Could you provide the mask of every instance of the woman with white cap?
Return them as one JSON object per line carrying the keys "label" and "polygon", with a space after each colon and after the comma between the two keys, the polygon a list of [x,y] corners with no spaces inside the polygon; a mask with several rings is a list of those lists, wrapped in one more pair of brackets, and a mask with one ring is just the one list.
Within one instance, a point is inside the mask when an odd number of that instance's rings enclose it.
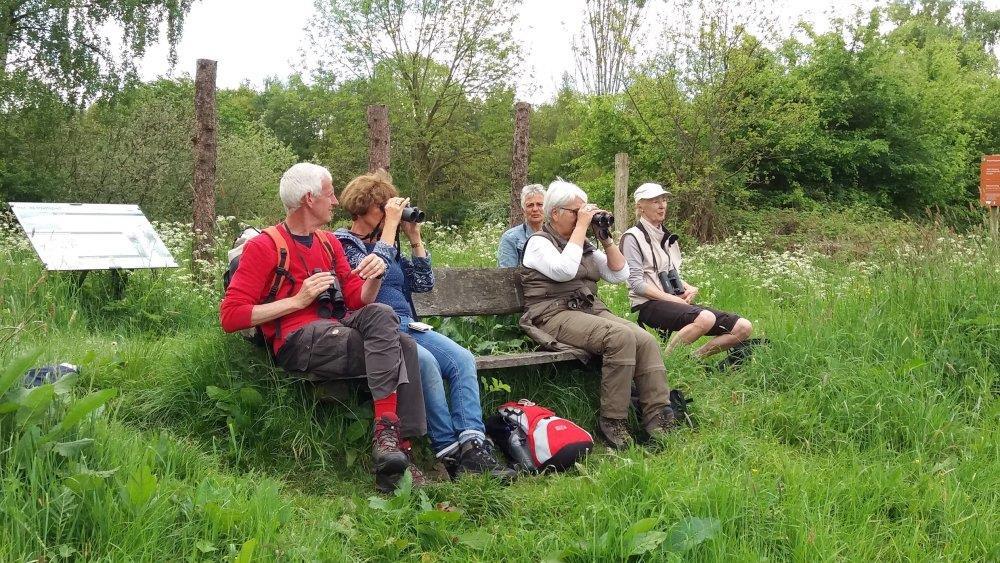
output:
{"label": "woman with white cap", "polygon": [[[602,356],[600,407],[597,428],[598,436],[614,449],[626,448],[635,441],[627,424],[632,383],[637,389],[640,420],[644,431],[651,437],[663,436],[676,426],[676,413],[669,407],[670,397],[660,348],[654,337],[637,325],[610,312],[598,295],[597,282],[623,283],[629,274],[625,259],[614,242],[609,229],[592,227],[594,215],[606,212],[589,203],[587,194],[573,183],[558,180],[550,184],[543,201],[544,223],[540,230],[529,237],[525,246],[521,274],[525,310],[519,325],[546,349],[567,350],[586,358],[588,353]],[[594,230],[603,251],[587,239],[588,230]]]}
{"label": "woman with white cap", "polygon": [[669,192],[657,183],[645,183],[637,188],[634,195],[638,218],[637,224],[623,234],[619,244],[629,266],[629,296],[633,311],[639,313],[639,323],[655,329],[674,332],[667,346],[668,353],[681,344],[688,345],[706,335],[714,337],[694,352],[695,356],[701,358],[738,346],[747,341],[752,331],[752,323],[738,315],[693,304],[699,289],[683,281],[680,274],[682,258],[676,235],[663,228]]}

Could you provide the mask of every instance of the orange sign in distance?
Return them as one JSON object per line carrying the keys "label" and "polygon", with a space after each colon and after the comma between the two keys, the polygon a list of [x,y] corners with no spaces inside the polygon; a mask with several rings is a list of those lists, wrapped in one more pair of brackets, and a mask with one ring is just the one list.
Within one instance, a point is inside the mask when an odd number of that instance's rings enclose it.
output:
{"label": "orange sign in distance", "polygon": [[1000,206],[1000,155],[987,155],[982,157],[981,166],[980,191],[980,200],[983,205],[993,207]]}

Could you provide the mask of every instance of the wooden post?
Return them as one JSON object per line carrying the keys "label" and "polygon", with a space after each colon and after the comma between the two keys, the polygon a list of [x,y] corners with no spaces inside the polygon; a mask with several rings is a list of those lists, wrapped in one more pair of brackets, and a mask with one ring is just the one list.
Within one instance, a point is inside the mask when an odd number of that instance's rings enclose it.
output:
{"label": "wooden post", "polygon": [[629,215],[628,197],[629,175],[629,157],[627,153],[617,153],[615,157],[615,182],[614,213],[616,221],[617,230],[621,232],[625,230],[631,223],[632,219]]}
{"label": "wooden post", "polygon": [[989,209],[989,228],[992,238],[1000,240],[1000,207],[992,206]]}
{"label": "wooden post", "polygon": [[529,159],[529,140],[531,105],[524,102],[518,102],[515,107],[513,146],[512,157],[509,226],[518,225],[524,221],[520,201],[520,194],[523,187],[528,183],[527,178]]}
{"label": "wooden post", "polygon": [[390,132],[387,106],[379,104],[367,106],[367,120],[369,135],[369,172],[381,169],[389,170],[390,164]]}
{"label": "wooden post", "polygon": [[194,229],[193,272],[198,273],[198,259],[208,261],[212,259],[212,251],[214,239],[216,167],[217,159],[216,60],[198,59],[195,83],[195,113],[196,125],[193,139],[194,153],[194,212],[193,225]]}

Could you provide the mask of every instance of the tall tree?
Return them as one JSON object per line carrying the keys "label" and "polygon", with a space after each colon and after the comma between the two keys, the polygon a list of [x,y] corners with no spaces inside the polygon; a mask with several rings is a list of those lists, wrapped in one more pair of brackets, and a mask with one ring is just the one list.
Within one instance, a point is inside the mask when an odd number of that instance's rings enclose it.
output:
{"label": "tall tree", "polygon": [[[95,93],[134,71],[133,59],[142,55],[147,47],[158,42],[161,24],[166,23],[171,60],[175,57],[174,46],[180,37],[183,21],[194,0],[0,0],[0,80],[6,75],[21,72],[32,78],[46,83],[72,101],[84,101]],[[108,25],[121,28],[121,53],[115,54],[111,41],[106,37]]]}
{"label": "tall tree", "polygon": [[759,119],[785,121],[790,115],[778,99],[766,105],[768,116],[761,115],[764,82],[773,57],[764,44],[776,36],[776,21],[764,2],[756,0],[671,0],[667,5],[661,49],[645,72],[648,76],[626,91],[630,107],[638,118],[645,135],[649,135],[663,156],[662,175],[684,193],[681,212],[689,218],[693,234],[704,241],[717,237],[719,198],[726,193],[733,194],[755,179],[753,174],[762,155],[755,140],[759,127],[752,122]]}
{"label": "tall tree", "polygon": [[[306,54],[320,75],[344,74],[374,82],[391,81],[403,94],[406,103],[400,112],[390,111],[390,119],[405,119],[412,136],[408,143],[413,167],[413,187],[417,196],[426,194],[448,167],[460,164],[465,155],[460,151],[444,150],[460,116],[468,107],[470,98],[481,98],[508,85],[520,58],[519,49],[512,37],[516,9],[521,0],[316,0],[317,17],[307,31],[310,47]],[[371,103],[385,103],[390,100],[371,99]]]}
{"label": "tall tree", "polygon": [[648,0],[586,0],[583,26],[573,41],[573,49],[576,60],[578,80],[584,91],[598,95],[618,93],[624,88],[636,54],[636,46],[642,42],[640,31]]}

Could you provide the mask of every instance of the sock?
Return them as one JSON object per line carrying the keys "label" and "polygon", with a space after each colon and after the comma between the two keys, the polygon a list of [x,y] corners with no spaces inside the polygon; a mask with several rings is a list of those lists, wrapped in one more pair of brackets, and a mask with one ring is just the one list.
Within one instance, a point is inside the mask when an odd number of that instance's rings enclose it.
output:
{"label": "sock", "polygon": [[463,444],[472,439],[477,439],[484,443],[486,437],[484,433],[480,431],[471,429],[460,432],[458,440],[459,444]]}
{"label": "sock", "polygon": [[455,452],[459,448],[459,443],[456,441],[443,448],[439,451],[435,453],[435,458],[439,459],[443,458]]}
{"label": "sock", "polygon": [[377,421],[385,415],[390,415],[391,419],[398,420],[397,409],[397,393],[395,392],[381,399],[374,399],[374,416]]}

